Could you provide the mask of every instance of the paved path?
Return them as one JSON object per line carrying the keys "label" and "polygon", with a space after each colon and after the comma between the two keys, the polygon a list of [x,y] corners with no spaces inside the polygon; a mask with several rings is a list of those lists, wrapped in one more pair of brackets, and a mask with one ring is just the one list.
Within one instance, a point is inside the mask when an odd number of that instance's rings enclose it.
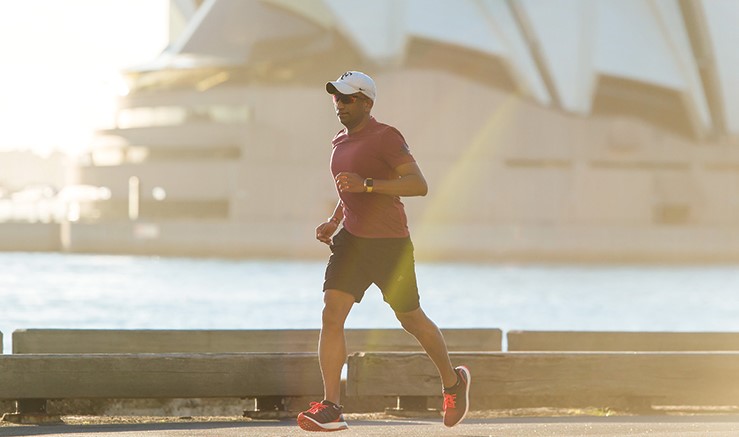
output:
{"label": "paved path", "polygon": [[[613,437],[624,436],[694,437],[739,437],[739,416],[720,415],[716,416],[692,416],[602,417],[470,419],[452,429],[445,428],[439,420],[415,420],[407,419],[350,421],[350,430],[329,434],[338,437],[392,437],[396,436],[427,437],[454,437],[458,436],[481,437],[504,437],[591,436]],[[204,422],[137,424],[31,426],[0,426],[0,436],[26,436],[31,435],[73,437],[186,437],[219,437],[254,436],[275,437],[324,435],[302,431],[291,421],[255,421],[251,422]]]}

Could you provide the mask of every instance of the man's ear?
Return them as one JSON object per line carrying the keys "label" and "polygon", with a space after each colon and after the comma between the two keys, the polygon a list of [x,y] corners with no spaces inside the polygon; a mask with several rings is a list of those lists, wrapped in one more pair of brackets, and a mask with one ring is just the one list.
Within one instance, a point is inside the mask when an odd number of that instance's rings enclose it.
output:
{"label": "man's ear", "polygon": [[367,113],[370,113],[373,107],[374,103],[374,101],[370,99],[366,99],[366,104],[365,109]]}

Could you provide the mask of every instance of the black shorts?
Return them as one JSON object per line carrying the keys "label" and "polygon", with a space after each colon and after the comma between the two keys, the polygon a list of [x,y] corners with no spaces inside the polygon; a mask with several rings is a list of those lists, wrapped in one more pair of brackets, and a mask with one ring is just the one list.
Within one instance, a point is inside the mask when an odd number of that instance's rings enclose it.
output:
{"label": "black shorts", "polygon": [[421,307],[415,273],[414,249],[410,238],[362,238],[354,236],[343,228],[334,236],[331,248],[332,254],[329,259],[325,274],[324,290],[334,289],[349,293],[354,296],[356,302],[360,302],[369,286],[374,283],[382,292],[383,298],[395,312],[401,313],[411,311]]}

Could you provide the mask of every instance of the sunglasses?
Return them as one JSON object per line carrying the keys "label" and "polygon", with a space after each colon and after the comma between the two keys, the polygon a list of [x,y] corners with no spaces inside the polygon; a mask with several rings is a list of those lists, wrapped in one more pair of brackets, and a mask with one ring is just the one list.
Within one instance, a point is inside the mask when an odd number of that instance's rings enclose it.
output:
{"label": "sunglasses", "polygon": [[344,104],[354,104],[359,97],[360,96],[356,95],[333,94],[332,94],[333,99],[334,103],[336,103],[340,102]]}

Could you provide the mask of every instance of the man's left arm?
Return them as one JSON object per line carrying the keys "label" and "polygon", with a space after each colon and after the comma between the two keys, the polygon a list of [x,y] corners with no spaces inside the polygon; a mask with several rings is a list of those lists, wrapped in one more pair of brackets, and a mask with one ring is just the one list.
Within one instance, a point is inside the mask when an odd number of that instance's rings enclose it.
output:
{"label": "man's left arm", "polygon": [[428,186],[419,166],[414,162],[404,163],[395,168],[395,172],[400,176],[396,179],[373,180],[373,193],[395,196],[425,196],[428,191]]}
{"label": "man's left arm", "polygon": [[[372,193],[396,196],[425,196],[428,191],[428,186],[419,166],[414,162],[410,162],[397,166],[394,170],[400,176],[396,179],[373,179]],[[364,177],[355,173],[343,172],[337,175],[335,179],[338,189],[343,192],[361,193],[367,191],[364,184],[366,182]]]}

